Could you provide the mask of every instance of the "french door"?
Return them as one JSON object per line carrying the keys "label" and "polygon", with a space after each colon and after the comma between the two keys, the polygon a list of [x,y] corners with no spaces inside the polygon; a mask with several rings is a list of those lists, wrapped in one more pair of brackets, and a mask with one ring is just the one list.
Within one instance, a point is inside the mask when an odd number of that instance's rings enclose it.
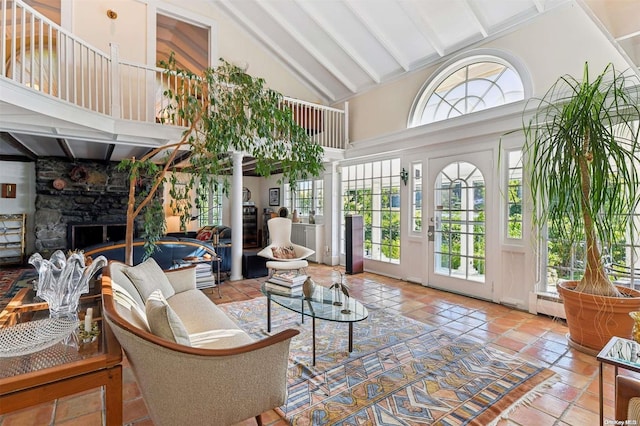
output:
{"label": "french door", "polygon": [[428,163],[428,182],[425,189],[427,195],[428,235],[428,282],[429,286],[488,300],[494,300],[493,290],[494,278],[497,273],[497,255],[490,253],[488,249],[496,247],[497,235],[495,224],[495,218],[498,212],[493,211],[493,187],[496,176],[493,166],[493,154],[490,150],[460,155],[430,159]]}

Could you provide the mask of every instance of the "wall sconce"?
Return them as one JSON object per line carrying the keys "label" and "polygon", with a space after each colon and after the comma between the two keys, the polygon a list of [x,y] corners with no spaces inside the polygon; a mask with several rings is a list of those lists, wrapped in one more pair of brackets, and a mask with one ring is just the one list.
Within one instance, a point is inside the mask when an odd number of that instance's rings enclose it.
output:
{"label": "wall sconce", "polygon": [[402,168],[402,170],[400,173],[400,178],[404,183],[406,187],[409,178],[409,174],[407,170],[404,168]]}
{"label": "wall sconce", "polygon": [[117,19],[118,16],[116,12],[110,9],[106,11],[106,13],[109,18],[114,20]]}

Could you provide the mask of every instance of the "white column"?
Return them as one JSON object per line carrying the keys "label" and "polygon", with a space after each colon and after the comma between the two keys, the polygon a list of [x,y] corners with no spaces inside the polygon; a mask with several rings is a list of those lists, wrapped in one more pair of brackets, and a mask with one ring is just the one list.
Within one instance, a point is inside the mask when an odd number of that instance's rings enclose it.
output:
{"label": "white column", "polygon": [[232,256],[230,281],[243,279],[242,278],[243,227],[242,202],[243,177],[242,176],[242,165],[243,153],[239,152],[233,152],[233,171],[231,193],[231,222],[232,226],[231,245],[231,256]]}

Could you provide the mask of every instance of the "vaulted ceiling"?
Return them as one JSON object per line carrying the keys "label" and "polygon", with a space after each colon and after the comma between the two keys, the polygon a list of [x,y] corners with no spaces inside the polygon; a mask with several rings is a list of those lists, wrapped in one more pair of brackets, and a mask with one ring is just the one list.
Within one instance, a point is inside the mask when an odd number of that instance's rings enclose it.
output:
{"label": "vaulted ceiling", "polygon": [[[451,55],[502,35],[554,8],[574,2],[586,11],[637,71],[640,60],[640,0],[209,0],[218,6],[302,81],[306,83],[326,104],[337,103],[424,67],[436,64]],[[142,155],[151,147],[133,140],[106,144],[86,136],[87,132],[69,131],[78,138],[53,137],[40,130],[38,123],[25,120],[24,131],[0,132],[0,159],[31,159],[45,155],[118,161],[123,158]],[[171,22],[161,21],[158,28],[167,36],[161,39],[168,47],[173,43]],[[49,0],[29,0],[46,5]]]}
{"label": "vaulted ceiling", "polygon": [[[570,2],[568,0],[285,0],[211,0],[221,7],[235,22],[251,34],[268,50],[311,87],[321,98],[330,103],[345,100],[372,87],[393,80],[404,74],[438,62],[447,56],[500,35],[554,8]],[[638,66],[640,38],[640,0],[586,0],[580,3],[613,34],[612,38],[625,45]]]}

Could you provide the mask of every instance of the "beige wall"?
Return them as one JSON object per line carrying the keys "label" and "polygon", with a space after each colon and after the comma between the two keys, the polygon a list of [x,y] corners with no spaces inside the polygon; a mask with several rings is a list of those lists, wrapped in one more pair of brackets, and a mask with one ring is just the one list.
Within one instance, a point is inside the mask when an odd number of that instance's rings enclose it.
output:
{"label": "beige wall", "polygon": [[212,21],[216,29],[214,36],[217,41],[214,54],[232,63],[244,62],[249,64],[247,71],[251,75],[264,78],[269,86],[287,96],[318,103],[319,98],[295,77],[291,73],[282,63],[260,45],[244,30],[239,27],[211,2],[200,1],[188,2],[181,0],[170,0],[164,3],[159,3],[157,8],[172,11],[177,13],[181,10],[190,15],[196,15]]}
{"label": "beige wall", "polygon": [[[255,76],[264,78],[270,87],[288,96],[312,102],[319,102],[319,98],[295,77],[291,73],[283,64],[228,18],[212,3],[203,1],[187,2],[176,0],[165,2],[145,2],[137,0],[72,0],[70,21],[72,26],[70,30],[90,44],[108,54],[110,50],[109,42],[118,44],[120,58],[125,60],[143,64],[147,63],[147,58],[155,58],[155,40],[147,40],[147,34],[155,34],[155,27],[148,30],[147,26],[155,23],[148,21],[148,13],[156,11],[189,21],[197,21],[214,27],[213,44],[211,52],[215,64],[219,56],[232,63],[249,63],[247,72]],[[110,9],[118,13],[117,19],[113,20],[107,17],[106,12]],[[150,55],[148,49],[154,51]]]}
{"label": "beige wall", "polygon": [[[119,59],[145,64],[147,44],[146,37],[147,5],[137,0],[73,0],[72,5],[71,18],[72,26],[71,31],[89,44],[103,51],[108,54],[110,50],[109,45],[110,41],[119,45]],[[111,19],[106,15],[109,8],[118,14],[117,20]]]}
{"label": "beige wall", "polygon": [[[588,60],[593,76],[602,71],[607,63],[613,62],[621,71],[627,67],[626,62],[579,6],[572,4],[567,7],[558,8],[548,13],[526,26],[503,37],[475,47],[503,51],[518,58],[533,77],[532,85],[535,96],[541,96],[561,75],[570,74],[581,80],[584,62]],[[395,82],[382,86],[350,100],[350,138],[352,142],[365,140],[406,129],[411,106],[421,87],[440,66],[435,66],[411,74]]]}

